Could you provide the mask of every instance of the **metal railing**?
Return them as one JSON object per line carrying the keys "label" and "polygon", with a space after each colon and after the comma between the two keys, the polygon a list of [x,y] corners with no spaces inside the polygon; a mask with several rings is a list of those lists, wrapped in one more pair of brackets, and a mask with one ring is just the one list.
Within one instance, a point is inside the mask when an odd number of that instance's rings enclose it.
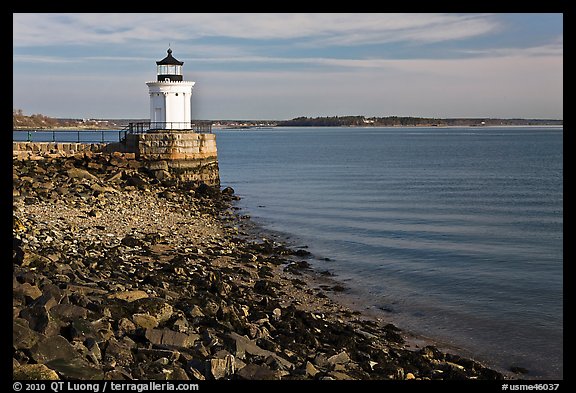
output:
{"label": "metal railing", "polygon": [[122,128],[114,130],[104,129],[95,130],[83,129],[69,129],[27,128],[13,129],[13,141],[30,142],[65,142],[88,143],[101,143],[124,142],[127,134],[143,134],[149,132],[155,132],[167,130],[172,130],[181,132],[212,133],[212,121],[195,121],[193,122],[142,122],[130,123]]}
{"label": "metal railing", "polygon": [[195,121],[193,122],[145,122],[129,123],[127,130],[128,133],[140,134],[142,133],[169,130],[188,131],[198,133],[212,133],[212,122],[208,121]]}
{"label": "metal railing", "polygon": [[73,130],[65,129],[49,129],[45,128],[25,129],[13,129],[13,141],[26,142],[37,142],[88,143],[104,143],[117,142],[121,141],[126,132],[126,126],[120,130],[98,129],[100,130],[77,129]]}

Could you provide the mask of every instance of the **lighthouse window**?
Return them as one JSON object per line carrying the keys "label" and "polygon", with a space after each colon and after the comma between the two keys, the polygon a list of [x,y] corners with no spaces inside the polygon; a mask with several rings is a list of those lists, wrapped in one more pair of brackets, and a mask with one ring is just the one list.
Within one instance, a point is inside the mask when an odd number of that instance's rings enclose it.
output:
{"label": "lighthouse window", "polygon": [[178,93],[175,93],[175,96],[178,96]]}

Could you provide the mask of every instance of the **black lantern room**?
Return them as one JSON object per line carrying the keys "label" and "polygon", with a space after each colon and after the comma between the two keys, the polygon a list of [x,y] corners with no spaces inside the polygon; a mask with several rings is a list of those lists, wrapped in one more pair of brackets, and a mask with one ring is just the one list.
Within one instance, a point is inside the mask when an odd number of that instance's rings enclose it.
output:
{"label": "black lantern room", "polygon": [[157,66],[157,81],[183,81],[182,68],[183,62],[179,61],[172,56],[172,50],[169,48],[167,51],[168,55],[163,59],[156,62]]}

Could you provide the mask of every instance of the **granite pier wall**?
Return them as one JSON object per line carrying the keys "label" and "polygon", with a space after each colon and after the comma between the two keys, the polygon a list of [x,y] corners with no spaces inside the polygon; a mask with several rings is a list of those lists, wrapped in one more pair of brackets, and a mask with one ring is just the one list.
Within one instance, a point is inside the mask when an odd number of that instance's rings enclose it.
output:
{"label": "granite pier wall", "polygon": [[143,166],[153,172],[154,176],[160,180],[171,177],[175,177],[185,181],[200,181],[210,185],[220,186],[216,138],[215,134],[203,134],[184,131],[180,132],[167,130],[138,134],[127,134],[124,141],[115,143],[94,143],[90,144],[57,142],[13,142],[13,159],[27,160],[42,159],[49,157],[61,157],[79,154],[122,154],[125,158],[134,159],[142,162]]}

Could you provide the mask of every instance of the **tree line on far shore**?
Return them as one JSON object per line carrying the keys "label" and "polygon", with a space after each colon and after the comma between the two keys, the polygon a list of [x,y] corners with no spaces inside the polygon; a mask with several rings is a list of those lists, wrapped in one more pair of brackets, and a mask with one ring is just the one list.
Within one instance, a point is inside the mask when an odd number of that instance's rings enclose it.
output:
{"label": "tree line on far shore", "polygon": [[13,129],[41,129],[64,128],[108,128],[111,124],[107,121],[92,119],[68,119],[54,118],[41,114],[25,115],[22,109],[13,109]]}
{"label": "tree line on far shore", "polygon": [[[437,118],[393,116],[383,117],[348,116],[329,116],[327,117],[297,117],[290,120],[267,120],[266,125],[271,126],[295,126],[302,127],[309,126],[320,127],[324,126],[339,127],[365,127],[376,126],[381,127],[404,126],[491,126],[514,125],[563,125],[563,120],[551,119],[509,119],[487,118]],[[54,118],[39,114],[25,115],[21,109],[13,109],[13,129],[38,128],[89,128],[106,129],[129,123],[127,119],[116,120],[110,119],[72,119]],[[255,121],[245,120],[243,123],[255,126],[261,124],[262,120]],[[213,122],[226,123],[231,121],[217,120],[212,120]]]}
{"label": "tree line on far shore", "polygon": [[512,125],[562,125],[564,120],[548,119],[509,119],[487,118],[437,118],[415,117],[401,117],[397,116],[379,117],[349,116],[333,116],[329,117],[298,117],[291,120],[278,121],[276,126],[332,126],[336,127],[347,126],[378,126],[382,127],[399,126],[489,126]]}

